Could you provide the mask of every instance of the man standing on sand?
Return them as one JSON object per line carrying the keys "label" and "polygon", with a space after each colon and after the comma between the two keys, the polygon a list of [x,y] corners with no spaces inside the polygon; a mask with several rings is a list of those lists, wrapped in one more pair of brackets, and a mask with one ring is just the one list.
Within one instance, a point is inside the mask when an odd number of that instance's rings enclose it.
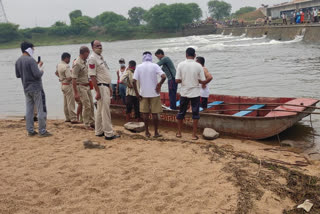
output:
{"label": "man standing on sand", "polygon": [[188,105],[191,100],[192,113],[193,125],[193,129],[192,140],[198,140],[197,131],[198,125],[198,121],[200,118],[199,112],[200,104],[200,88],[199,84],[206,84],[204,72],[202,66],[198,63],[193,60],[196,58],[195,49],[189,47],[186,51],[186,60],[180,63],[177,68],[176,81],[177,83],[181,83],[181,87],[180,92],[181,96],[180,101],[180,108],[179,112],[176,117],[178,121],[178,131],[175,137],[182,138],[181,131],[183,122],[188,106]]}
{"label": "man standing on sand", "polygon": [[126,71],[126,66],[125,61],[122,57],[119,61],[120,69],[116,72],[117,74],[117,88],[116,95],[120,95],[121,98],[124,105],[126,104],[126,85],[121,83],[120,80],[122,76],[123,76]]}
{"label": "man standing on sand", "polygon": [[[126,71],[122,76],[120,79],[120,83],[125,84],[126,84],[126,121],[129,122],[132,109],[133,107],[135,114],[135,118],[137,121],[141,121],[140,120],[139,99],[136,96],[135,91],[133,87],[133,78],[136,67],[136,62],[132,60],[128,62],[130,63],[129,64],[128,68]],[[138,90],[139,92],[139,83],[137,83]]]}
{"label": "man standing on sand", "polygon": [[74,93],[74,97],[76,102],[80,102],[80,100],[83,107],[83,121],[86,129],[91,130],[93,130],[95,126],[94,125],[94,107],[93,100],[91,92],[89,85],[88,74],[88,69],[86,63],[86,61],[89,55],[90,51],[88,47],[84,46],[83,45],[80,49],[80,54],[79,56],[73,64],[72,79],[72,84]]}
{"label": "man standing on sand", "polygon": [[[165,73],[162,70],[158,64],[152,63],[152,54],[148,51],[143,53],[143,64],[138,65],[134,73],[133,80],[133,86],[137,97],[140,101],[140,111],[143,115],[146,131],[146,137],[150,137],[151,135],[148,128],[149,122],[149,115],[151,112],[154,126],[155,129],[154,138],[162,137],[161,136],[158,131],[159,121],[158,114],[162,112],[162,106],[160,96],[161,87],[166,79]],[[138,91],[137,86],[137,80],[140,84],[140,92]],[[161,76],[161,80],[158,84],[158,76]]]}
{"label": "man standing on sand", "polygon": [[207,68],[205,66],[205,58],[200,56],[196,58],[196,62],[198,62],[203,68],[204,73],[206,81],[205,79],[205,82],[207,83],[200,85],[200,90],[201,106],[203,109],[207,109],[208,99],[210,94],[209,89],[207,85],[207,84],[211,82],[213,78],[211,74],[209,73]]}
{"label": "man standing on sand", "polygon": [[61,89],[63,93],[64,99],[64,111],[66,119],[66,122],[70,122],[73,124],[78,124],[77,117],[75,111],[75,101],[73,93],[72,84],[72,80],[70,68],[69,64],[70,62],[71,55],[68,53],[63,53],[61,57],[61,61],[57,66],[57,72],[59,79],[61,83]]}
{"label": "man standing on sand", "polygon": [[16,62],[15,67],[16,77],[21,79],[26,99],[26,128],[29,136],[34,136],[38,134],[34,129],[34,110],[36,106],[38,112],[39,134],[40,137],[47,137],[53,135],[46,130],[46,125],[47,113],[45,95],[43,88],[42,81],[42,77],[44,73],[43,68],[43,62],[37,62],[33,59],[34,47],[33,43],[25,42],[21,43],[21,50],[23,54]]}
{"label": "man standing on sand", "polygon": [[112,126],[110,108],[111,99],[112,95],[111,80],[111,76],[109,68],[101,54],[102,54],[102,46],[100,41],[94,39],[91,43],[93,52],[90,56],[88,60],[89,68],[88,67],[89,72],[88,72],[93,84],[93,86],[96,92],[97,108],[96,118],[95,123],[95,132],[96,136],[103,137],[107,140],[112,140],[120,137],[119,135],[115,135]]}
{"label": "man standing on sand", "polygon": [[164,51],[162,49],[158,49],[155,53],[155,55],[159,60],[159,62],[157,64],[160,66],[162,66],[162,69],[165,73],[167,77],[168,81],[168,88],[170,103],[170,109],[175,110],[176,110],[176,97],[178,85],[175,80],[176,70],[172,61],[170,58],[164,55]]}

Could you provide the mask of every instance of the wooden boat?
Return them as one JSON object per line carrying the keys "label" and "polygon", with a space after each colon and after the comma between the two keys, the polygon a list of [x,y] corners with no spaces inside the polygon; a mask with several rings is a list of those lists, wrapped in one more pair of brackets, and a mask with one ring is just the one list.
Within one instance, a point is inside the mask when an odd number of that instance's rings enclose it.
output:
{"label": "wooden boat", "polygon": [[[306,98],[292,98],[282,97],[280,98],[264,97],[230,96],[231,95],[210,95],[208,102],[208,109],[200,111],[199,128],[212,128],[222,134],[229,135],[241,138],[252,139],[264,139],[278,134],[292,126],[315,110],[314,106],[320,101],[316,99]],[[176,119],[177,111],[165,107],[163,111],[160,115],[160,120],[162,125],[176,127],[177,120]],[[113,100],[111,106],[111,112],[113,117],[117,117],[125,118],[125,106],[121,104],[121,100]],[[169,106],[169,98],[168,93],[161,93],[161,99],[164,106]],[[186,126],[192,127],[192,112],[187,112],[185,119]]]}

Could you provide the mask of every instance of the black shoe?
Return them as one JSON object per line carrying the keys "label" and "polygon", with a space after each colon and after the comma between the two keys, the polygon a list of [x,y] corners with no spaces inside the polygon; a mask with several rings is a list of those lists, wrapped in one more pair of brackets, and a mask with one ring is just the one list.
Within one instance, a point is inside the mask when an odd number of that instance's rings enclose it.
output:
{"label": "black shoe", "polygon": [[28,136],[30,137],[34,136],[38,134],[36,131],[32,131],[34,132],[28,132]]}
{"label": "black shoe", "polygon": [[47,131],[45,133],[41,134],[39,134],[39,137],[49,137],[53,135]]}
{"label": "black shoe", "polygon": [[105,137],[105,140],[114,140],[112,139],[120,138],[120,136],[118,135],[114,135],[111,137]]}
{"label": "black shoe", "polygon": [[102,134],[96,135],[98,137],[104,137],[105,136],[103,132]]}

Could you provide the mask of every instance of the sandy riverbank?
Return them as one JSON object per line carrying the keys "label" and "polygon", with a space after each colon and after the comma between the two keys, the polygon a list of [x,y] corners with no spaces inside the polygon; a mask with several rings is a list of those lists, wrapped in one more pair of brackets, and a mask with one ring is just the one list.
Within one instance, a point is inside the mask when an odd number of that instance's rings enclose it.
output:
{"label": "sandy riverbank", "polygon": [[[156,140],[146,140],[143,135],[131,133],[118,126],[114,127],[123,137],[110,142],[94,136],[92,131],[83,130],[79,125],[66,124],[59,120],[49,120],[47,129],[55,135],[49,138],[27,137],[24,122],[16,120],[0,120],[0,213],[260,213],[291,213],[302,213],[294,207],[306,199],[311,199],[315,204],[311,213],[320,213],[320,162],[307,160],[304,156],[280,147],[261,144],[253,141],[230,139],[218,139],[214,141],[199,140],[198,142],[190,142],[191,135],[186,133],[182,139],[175,138],[175,132],[163,131],[164,138]],[[105,149],[85,149],[82,142],[87,139],[103,145]]]}

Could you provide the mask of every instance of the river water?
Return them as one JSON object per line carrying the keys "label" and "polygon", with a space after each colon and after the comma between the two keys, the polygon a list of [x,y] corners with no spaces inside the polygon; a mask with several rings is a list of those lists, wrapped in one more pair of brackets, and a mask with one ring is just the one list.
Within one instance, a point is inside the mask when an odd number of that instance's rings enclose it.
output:
{"label": "river water", "polygon": [[[142,59],[142,52],[147,51],[155,52],[158,48],[162,48],[169,57],[173,60],[176,65],[185,58],[185,51],[187,47],[195,47],[198,56],[206,57],[206,66],[212,74],[214,79],[210,86],[211,93],[249,96],[296,97],[302,97],[319,98],[320,62],[320,44],[307,44],[302,41],[303,36],[297,36],[295,40],[282,42],[264,38],[248,38],[244,36],[239,37],[220,35],[205,35],[176,38],[147,40],[124,41],[103,43],[104,50],[103,55],[112,71],[113,80],[117,79],[115,73],[118,68],[118,59],[135,60],[140,64]],[[15,77],[14,64],[16,60],[21,54],[20,49],[11,49],[7,50],[0,50],[0,116],[3,117],[24,115],[25,104],[21,81]],[[47,97],[48,117],[54,119],[63,118],[63,101],[59,83],[54,73],[56,65],[59,61],[61,53],[65,51],[71,53],[73,59],[77,57],[80,45],[66,45],[62,46],[35,47],[35,57],[40,55],[45,65],[45,73],[43,77],[43,83]],[[312,116],[313,129],[310,125],[310,118],[306,118],[297,125],[280,135],[281,140],[289,140],[310,142],[315,141],[316,146],[313,150],[320,150],[320,115]],[[166,86],[162,90],[167,91]]]}

